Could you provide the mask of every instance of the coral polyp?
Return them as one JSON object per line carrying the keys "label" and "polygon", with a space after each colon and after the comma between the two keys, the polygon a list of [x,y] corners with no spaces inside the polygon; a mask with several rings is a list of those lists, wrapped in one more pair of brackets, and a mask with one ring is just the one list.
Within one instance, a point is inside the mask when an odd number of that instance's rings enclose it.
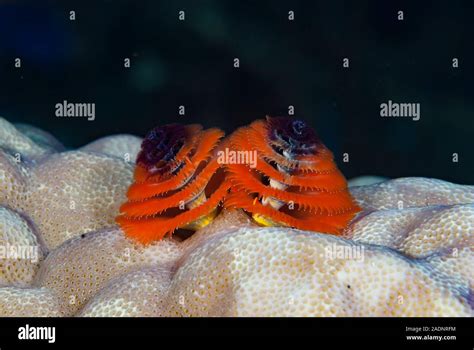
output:
{"label": "coral polyp", "polygon": [[171,234],[179,228],[196,230],[205,226],[210,223],[216,214],[217,207],[227,192],[226,184],[224,180],[225,175],[213,155],[224,134],[220,129],[203,130],[199,124],[187,125],[171,124],[155,128],[149,132],[142,143],[134,173],[134,182],[130,187],[127,193],[127,202],[120,207],[120,214],[116,219],[117,223],[121,226],[127,236],[134,238],[143,243],[161,239],[167,234]]}
{"label": "coral polyp", "polygon": [[313,129],[301,120],[283,117],[272,118],[268,116],[266,120],[258,120],[246,127],[240,128],[229,137],[230,146],[238,152],[257,152],[257,161],[254,169],[247,164],[229,164],[227,167],[233,190],[225,202],[225,206],[240,208],[251,214],[254,220],[263,226],[284,226],[332,234],[340,234],[350,221],[360,209],[350,195],[345,178],[337,168],[330,150],[326,148]]}

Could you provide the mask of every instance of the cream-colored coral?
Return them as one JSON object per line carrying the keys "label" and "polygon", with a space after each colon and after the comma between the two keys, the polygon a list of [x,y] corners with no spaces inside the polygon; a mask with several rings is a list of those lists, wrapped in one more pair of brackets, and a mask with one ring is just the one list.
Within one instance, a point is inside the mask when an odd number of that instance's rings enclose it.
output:
{"label": "cream-colored coral", "polygon": [[93,298],[78,314],[78,316],[87,317],[157,317],[170,316],[166,299],[167,294],[170,282],[170,270],[159,267],[151,267],[128,273],[120,276],[109,283],[107,287],[98,292]]}
{"label": "cream-colored coral", "polygon": [[351,187],[350,191],[363,209],[370,210],[395,209],[436,205],[442,205],[465,204],[474,203],[474,186],[466,185],[460,185],[436,179],[428,178],[411,177],[395,179],[367,186]]}
{"label": "cream-colored coral", "polygon": [[0,317],[60,317],[66,315],[58,298],[53,291],[45,288],[31,288],[9,287],[0,288]]}
{"label": "cream-colored coral", "polygon": [[146,246],[137,243],[125,237],[121,231],[115,228],[87,234],[71,239],[50,253],[42,265],[36,279],[36,285],[48,288],[60,295],[65,308],[70,315],[78,310],[96,293],[105,286],[115,277],[138,268],[148,266],[155,266],[170,270],[181,255],[181,249],[176,241],[168,239]]}
{"label": "cream-colored coral", "polygon": [[467,300],[458,291],[459,286],[440,283],[415,262],[384,248],[358,244],[332,236],[280,228],[240,229],[234,233],[213,238],[194,251],[179,269],[173,279],[169,294],[171,308],[174,315],[193,316],[352,316],[471,316],[472,311]]}
{"label": "cream-colored coral", "polygon": [[14,125],[10,123],[6,120],[0,116],[0,148],[13,154],[18,154],[22,157],[30,158],[31,157],[39,157],[49,153],[47,149],[37,144],[32,140],[19,131]]}
{"label": "cream-colored coral", "polygon": [[115,225],[115,218],[119,211],[119,207],[126,197],[126,191],[132,180],[133,168],[132,164],[117,158],[96,153],[73,151],[57,153],[32,163],[18,159],[0,149],[0,204],[5,205],[17,210],[30,217],[42,235],[49,249],[53,249],[69,238],[88,232]]}
{"label": "cream-colored coral", "polygon": [[396,249],[410,256],[417,257],[426,256],[442,249],[461,247],[467,246],[474,247],[474,204],[464,204],[466,205],[436,206],[404,209],[400,210],[382,210],[371,213],[357,220],[346,230],[346,234],[355,241],[381,245]]}
{"label": "cream-colored coral", "polygon": [[41,129],[29,124],[18,123],[14,125],[16,129],[35,143],[50,153],[54,153],[66,150],[65,148],[54,136],[47,132]]}
{"label": "cream-colored coral", "polygon": [[36,224],[50,249],[54,249],[69,238],[88,232],[115,225],[115,218],[118,214],[120,205],[125,201],[127,189],[132,180],[133,166],[117,158],[97,154],[77,151],[71,151],[53,155],[33,168],[31,170],[27,192],[27,198],[24,210]]}
{"label": "cream-colored coral", "polygon": [[79,149],[83,151],[88,151],[101,153],[106,155],[118,157],[125,161],[134,163],[141,146],[142,139],[138,137],[131,135],[114,135],[112,136],[104,137],[97,140]]}
{"label": "cream-colored coral", "polygon": [[0,204],[15,209],[21,210],[24,205],[26,195],[25,195],[27,184],[27,170],[21,165],[21,157],[17,158],[4,151],[0,147]]}
{"label": "cream-colored coral", "polygon": [[[212,238],[216,235],[220,235],[246,227],[250,228],[254,227],[258,227],[258,225],[250,219],[250,217],[240,210],[224,210],[218,215],[216,219],[207,226],[197,231],[190,237],[182,242],[181,247],[182,245],[184,251],[183,255],[186,256],[197,247],[201,245],[206,241]],[[175,240],[176,236],[174,236]]]}
{"label": "cream-colored coral", "polygon": [[448,249],[443,249],[425,258],[427,264],[436,271],[445,276],[449,276],[467,284],[471,293],[474,289],[474,247],[472,246],[456,247]]}
{"label": "cream-colored coral", "polygon": [[44,256],[44,250],[35,234],[32,226],[22,217],[17,213],[5,207],[0,207],[0,286],[10,285],[21,286],[28,286],[32,281],[37,271]]}
{"label": "cream-colored coral", "polygon": [[[180,248],[173,250],[170,261],[174,261],[170,264],[163,262],[157,263],[158,267],[146,268],[123,275],[121,275],[110,282],[106,281],[108,286],[91,298],[87,305],[80,311],[79,316],[96,316],[100,317],[123,316],[177,316],[169,306],[168,293],[172,273],[187,260],[188,255],[196,248],[200,246],[213,237],[222,235],[242,227],[254,227],[248,216],[237,210],[225,211],[208,226],[200,230],[189,238],[183,241],[176,235],[171,239],[165,239],[164,241],[155,243],[161,249],[167,246]],[[161,257],[164,253],[160,253],[157,257]],[[177,302],[182,302],[180,297]],[[169,252],[164,255],[168,256]]]}

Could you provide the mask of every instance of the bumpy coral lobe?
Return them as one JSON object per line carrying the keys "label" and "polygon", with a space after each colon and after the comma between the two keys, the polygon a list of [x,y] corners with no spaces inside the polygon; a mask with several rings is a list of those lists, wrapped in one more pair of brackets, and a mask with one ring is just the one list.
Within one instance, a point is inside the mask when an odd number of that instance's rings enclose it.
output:
{"label": "bumpy coral lobe", "polygon": [[218,164],[214,155],[220,140],[223,136],[223,132],[217,129],[202,130],[201,126],[196,124],[184,126],[177,124],[172,124],[154,128],[147,135],[142,144],[134,174],[134,182],[130,187],[127,194],[128,201],[120,207],[121,214],[115,219],[127,235],[143,243],[161,239],[167,234],[172,234],[177,228],[196,229],[206,226],[215,216],[217,208],[228,190],[227,184],[224,180],[225,176]]}
{"label": "bumpy coral lobe", "polygon": [[224,203],[225,207],[241,208],[250,213],[255,220],[264,226],[286,226],[302,229],[334,234],[340,234],[350,221],[360,209],[356,204],[348,191],[346,181],[334,162],[332,153],[325,147],[314,131],[302,120],[282,117],[272,118],[268,116],[266,120],[258,120],[246,127],[240,128],[230,136],[229,142],[232,148],[241,151],[256,151],[257,157],[256,168],[251,168],[246,164],[227,164],[228,176],[232,184],[232,191]]}

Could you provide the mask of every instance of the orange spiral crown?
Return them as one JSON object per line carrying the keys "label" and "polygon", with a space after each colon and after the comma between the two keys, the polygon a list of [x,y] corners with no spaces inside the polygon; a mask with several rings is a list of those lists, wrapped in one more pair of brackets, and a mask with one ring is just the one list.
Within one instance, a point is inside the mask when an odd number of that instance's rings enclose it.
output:
{"label": "orange spiral crown", "polygon": [[251,214],[254,220],[263,226],[286,226],[325,233],[340,234],[350,221],[360,209],[356,204],[348,191],[346,181],[334,162],[332,153],[324,146],[314,131],[304,121],[284,117],[272,118],[268,116],[266,120],[258,120],[246,127],[240,128],[229,137],[230,147],[238,152],[254,152],[257,160],[253,168],[248,164],[227,164],[228,177],[232,185],[232,192],[225,201],[224,206],[230,208],[240,208]]}
{"label": "orange spiral crown", "polygon": [[120,214],[115,221],[121,226],[127,236],[134,238],[143,243],[161,239],[167,234],[171,234],[178,228],[195,230],[203,227],[210,223],[216,215],[219,204],[227,192],[225,176],[214,156],[217,148],[224,133],[218,129],[202,130],[201,125],[186,125],[172,124],[155,128],[148,133],[142,144],[134,174],[134,182],[130,187],[127,193],[128,201],[120,207]]}

